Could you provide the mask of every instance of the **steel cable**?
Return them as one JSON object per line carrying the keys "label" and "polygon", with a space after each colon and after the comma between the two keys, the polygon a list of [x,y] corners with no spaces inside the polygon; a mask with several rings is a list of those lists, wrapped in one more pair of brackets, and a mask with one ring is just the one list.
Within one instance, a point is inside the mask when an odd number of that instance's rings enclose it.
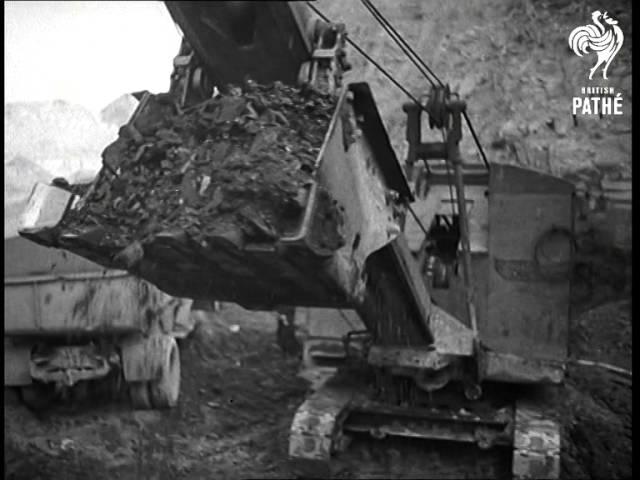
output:
{"label": "steel cable", "polygon": [[[434,85],[434,79],[440,86],[444,87],[444,84],[415,51],[397,31],[370,0],[361,0],[362,3],[383,28],[392,38],[433,87]],[[423,105],[403,86],[382,67],[376,62],[360,47],[353,41],[347,37],[347,42],[369,61],[395,85],[407,95],[410,99],[424,110]],[[463,115],[475,143],[485,166],[489,171],[490,167],[488,160],[467,112],[464,110]],[[308,0],[307,5],[326,22],[333,23]],[[428,72],[433,78],[433,79],[426,73]]]}
{"label": "steel cable", "polygon": [[[360,0],[363,4],[391,37],[393,38],[401,49],[429,82],[434,86],[436,85],[426,72],[430,74],[441,87],[445,86],[444,84],[415,51],[397,31],[377,8],[373,4],[370,0]],[[473,126],[467,112],[464,110],[463,115],[468,126],[473,139],[478,149],[484,164],[488,171],[490,167],[488,160]]]}
{"label": "steel cable", "polygon": [[375,6],[370,0],[361,0],[361,1],[365,7],[387,32],[401,49],[429,82],[434,87],[436,82],[443,88],[444,84],[422,59],[418,55],[414,50]]}

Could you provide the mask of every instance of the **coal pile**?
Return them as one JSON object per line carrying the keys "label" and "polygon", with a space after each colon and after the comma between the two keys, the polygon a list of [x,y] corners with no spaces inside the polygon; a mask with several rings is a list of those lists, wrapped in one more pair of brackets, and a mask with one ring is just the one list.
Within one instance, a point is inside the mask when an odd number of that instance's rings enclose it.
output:
{"label": "coal pile", "polygon": [[169,94],[152,95],[128,125],[120,129],[119,138],[103,151],[103,167],[95,181],[61,223],[59,232],[87,236],[89,230],[96,246],[112,251],[144,245],[160,232],[181,231],[200,245],[212,238],[222,238],[240,248],[246,243],[273,242],[282,237],[295,234],[300,225],[312,184],[316,161],[336,105],[335,98],[310,91],[301,91],[277,82],[267,86],[253,84],[180,111]]}

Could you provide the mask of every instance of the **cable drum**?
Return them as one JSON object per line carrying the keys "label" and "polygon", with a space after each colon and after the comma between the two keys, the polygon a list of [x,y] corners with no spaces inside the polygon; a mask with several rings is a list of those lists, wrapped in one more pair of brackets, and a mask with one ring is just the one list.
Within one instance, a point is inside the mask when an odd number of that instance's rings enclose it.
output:
{"label": "cable drum", "polygon": [[567,228],[557,227],[553,227],[540,236],[535,245],[534,250],[534,261],[536,268],[538,274],[543,278],[550,281],[557,281],[568,280],[572,274],[575,255],[577,248],[575,237],[572,231]]}

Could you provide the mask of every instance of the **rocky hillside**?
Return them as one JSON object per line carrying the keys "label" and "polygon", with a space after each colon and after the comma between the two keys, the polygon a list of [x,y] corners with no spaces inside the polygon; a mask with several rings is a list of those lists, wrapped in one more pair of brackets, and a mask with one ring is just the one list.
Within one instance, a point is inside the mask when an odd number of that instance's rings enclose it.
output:
{"label": "rocky hillside", "polygon": [[5,145],[4,149],[5,163],[19,155],[58,176],[67,176],[78,170],[88,168],[99,169],[101,150],[116,137],[117,128],[105,125],[86,108],[59,100],[50,102],[26,102],[5,104]]}
{"label": "rocky hillside", "polygon": [[[443,82],[447,83],[468,102],[469,115],[491,161],[522,164],[558,175],[588,169],[601,174],[614,170],[629,174],[631,162],[631,63],[632,29],[630,0],[604,0],[594,5],[570,0],[523,1],[517,0],[462,0],[448,3],[417,0],[403,1],[400,9],[393,0],[377,0],[373,2]],[[428,93],[430,85],[359,1],[321,0],[317,5],[332,21],[346,23],[350,37],[416,96]],[[592,81],[588,80],[589,69],[596,62],[593,54],[580,58],[569,49],[568,38],[574,27],[591,23],[591,11],[601,9],[617,20],[625,33],[623,46],[611,64],[608,81],[603,81],[599,71]],[[405,117],[401,107],[409,99],[357,52],[349,47],[347,56],[354,67],[350,74],[352,81],[369,81],[399,159],[406,158]],[[610,85],[623,94],[624,116],[581,117],[574,123],[571,110],[573,96],[580,95],[581,86]],[[463,149],[467,161],[479,161],[469,131],[465,129]]]}
{"label": "rocky hillside", "polygon": [[101,151],[117,137],[117,130],[129,117],[138,102],[129,95],[123,95],[107,106],[98,118],[84,107],[63,101],[10,103],[5,105],[4,121],[5,205],[5,236],[15,234],[18,216],[24,207],[35,182],[48,182],[56,176],[65,177],[71,182],[87,180],[95,175],[101,166]]}

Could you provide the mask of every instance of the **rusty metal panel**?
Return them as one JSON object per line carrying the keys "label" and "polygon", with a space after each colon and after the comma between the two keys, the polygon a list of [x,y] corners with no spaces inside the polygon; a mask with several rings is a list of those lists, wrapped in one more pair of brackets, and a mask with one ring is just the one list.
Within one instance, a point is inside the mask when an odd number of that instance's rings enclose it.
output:
{"label": "rusty metal panel", "polygon": [[[123,273],[112,272],[104,275],[70,275],[60,278],[49,276],[5,279],[4,326],[6,335],[36,334],[109,333],[137,331],[148,327],[145,322],[155,321],[171,298],[145,282]],[[178,309],[166,314],[177,314]]]}
{"label": "rusty metal panel", "polygon": [[513,383],[547,383],[560,384],[564,379],[564,363],[544,361],[528,358],[524,358],[509,354],[499,354],[492,352],[485,352],[481,357],[480,361],[481,365],[481,374],[484,380],[491,381]]}
{"label": "rusty metal panel", "polygon": [[[511,353],[520,357],[563,361],[567,354],[570,282],[569,275],[552,278],[544,274],[536,260],[536,248],[543,235],[553,228],[573,232],[572,187],[569,183],[550,176],[513,166],[495,165],[491,172],[490,183],[489,216],[489,286],[487,320],[481,333],[482,342],[497,353]],[[569,240],[567,236],[566,257],[571,258]]]}
{"label": "rusty metal panel", "polygon": [[4,245],[4,278],[19,276],[51,274],[51,275],[73,273],[87,273],[91,272],[98,273],[103,272],[105,268],[70,252],[54,248],[47,248],[20,237],[5,238]]}
{"label": "rusty metal panel", "polygon": [[438,325],[442,325],[453,323],[457,323],[456,319],[451,318],[451,323],[446,316],[442,315],[437,315],[432,318],[432,307],[431,298],[425,284],[423,276],[414,257],[409,248],[403,233],[393,241],[390,246],[390,250],[394,256],[394,260],[397,265],[399,275],[398,277],[405,285],[409,297],[413,301],[419,316],[418,320],[430,331],[430,335],[435,335],[431,329],[435,319]]}
{"label": "rusty metal panel", "polygon": [[543,478],[547,479],[560,479],[560,452],[561,446],[560,425],[554,420],[545,416],[544,412],[535,406],[519,403],[516,407],[514,438],[514,446],[512,471],[514,480]]}
{"label": "rusty metal panel", "polygon": [[73,194],[63,189],[58,188],[52,189],[41,183],[37,183],[34,188],[28,200],[27,206],[24,211],[21,217],[20,222],[21,227],[27,225],[37,224],[43,227],[54,227],[61,219],[73,200]]}
{"label": "rusty metal panel", "polygon": [[472,355],[474,347],[474,333],[457,319],[438,306],[432,305],[431,312],[429,318],[429,329],[434,339],[433,346],[439,354],[467,356]]}
{"label": "rusty metal panel", "polygon": [[368,363],[371,365],[387,367],[403,367],[424,369],[437,370],[442,369],[451,363],[451,356],[438,353],[436,349],[424,349],[408,347],[387,347],[373,345],[369,350],[368,357]]}
{"label": "rusty metal panel", "polygon": [[[368,256],[393,240],[400,232],[399,220],[394,216],[390,201],[389,181],[384,177],[382,165],[386,163],[398,163],[396,158],[382,158],[384,154],[374,148],[376,141],[363,123],[358,123],[356,117],[368,117],[351,103],[365,94],[361,93],[353,96],[354,100],[344,99],[337,116],[335,125],[323,148],[318,173],[318,183],[328,189],[332,198],[336,200],[343,213],[343,232],[345,245],[335,253],[331,263],[331,272],[350,294],[357,294],[356,284]],[[367,124],[376,123],[368,119]]]}
{"label": "rusty metal panel", "polygon": [[[465,325],[469,325],[469,313],[467,307],[463,280],[462,280],[460,271],[458,275],[451,275],[449,288],[430,288],[430,294],[435,304],[457,319]],[[472,275],[472,283],[474,290],[474,302],[479,334],[481,338],[483,333],[487,328],[488,265],[488,255],[484,253],[475,253],[471,255]]]}
{"label": "rusty metal panel", "polygon": [[306,478],[327,478],[331,476],[331,459],[335,451],[339,450],[341,441],[341,425],[348,412],[348,407],[361,390],[353,385],[336,384],[330,379],[324,386],[312,394],[297,410],[291,426],[289,440],[288,453],[295,473]]}

